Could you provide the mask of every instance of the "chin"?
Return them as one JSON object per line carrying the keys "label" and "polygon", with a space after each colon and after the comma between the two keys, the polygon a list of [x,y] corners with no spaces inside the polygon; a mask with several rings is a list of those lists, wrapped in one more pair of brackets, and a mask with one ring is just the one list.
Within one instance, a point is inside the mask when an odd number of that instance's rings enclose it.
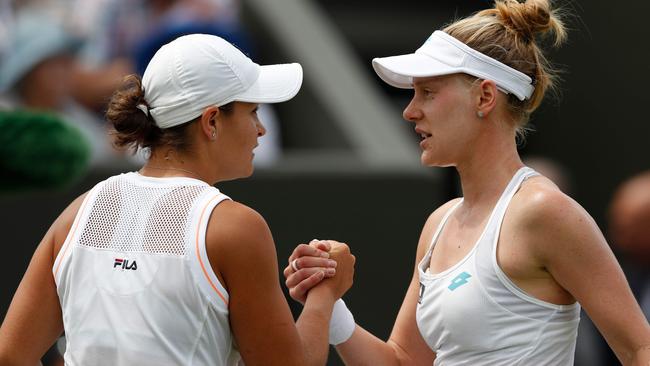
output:
{"label": "chin", "polygon": [[247,178],[251,176],[254,172],[254,167],[251,163],[251,165],[247,171],[243,172],[241,178]]}
{"label": "chin", "polygon": [[425,153],[424,152],[421,156],[420,161],[422,166],[429,167],[437,167],[438,165],[435,159],[434,159],[429,155]]}
{"label": "chin", "polygon": [[252,166],[247,171],[231,172],[226,176],[222,177],[219,181],[230,181],[247,178],[251,176],[252,175],[254,170]]}
{"label": "chin", "polygon": [[427,167],[432,167],[430,168],[438,167],[442,168],[443,167],[449,167],[455,165],[451,163],[446,163],[436,159],[430,156],[425,156],[424,153],[421,157],[421,165]]}

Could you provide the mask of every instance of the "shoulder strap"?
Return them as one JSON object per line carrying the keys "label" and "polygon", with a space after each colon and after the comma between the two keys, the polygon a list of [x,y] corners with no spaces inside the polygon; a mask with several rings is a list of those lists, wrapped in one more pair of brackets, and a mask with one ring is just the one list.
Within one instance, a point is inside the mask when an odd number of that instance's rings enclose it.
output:
{"label": "shoulder strap", "polygon": [[443,228],[451,215],[463,201],[465,199],[461,198],[447,211],[438,225],[438,226],[430,242],[429,247],[427,250],[427,254],[432,250]]}
{"label": "shoulder strap", "polygon": [[229,296],[225,288],[218,278],[211,267],[207,253],[205,241],[208,223],[212,212],[218,204],[230,198],[215,188],[210,188],[205,195],[198,199],[195,207],[189,239],[189,246],[186,253],[191,269],[200,289],[207,297],[211,299],[213,304],[219,308],[227,312]]}
{"label": "shoulder strap", "polygon": [[498,237],[507,208],[513,197],[520,188],[522,183],[527,179],[540,174],[529,167],[523,167],[514,175],[496,206],[493,213],[493,216],[487,224],[492,226],[490,229],[496,232],[492,241],[492,257],[496,262],[496,253]]}

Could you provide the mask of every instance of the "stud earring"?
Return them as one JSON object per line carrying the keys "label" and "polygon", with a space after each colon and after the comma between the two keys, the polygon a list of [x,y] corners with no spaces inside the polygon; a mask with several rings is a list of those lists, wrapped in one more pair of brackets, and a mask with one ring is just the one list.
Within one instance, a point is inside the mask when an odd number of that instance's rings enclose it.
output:
{"label": "stud earring", "polygon": [[211,137],[213,141],[216,137],[216,131],[213,130],[211,136]]}
{"label": "stud earring", "polygon": [[478,118],[483,118],[484,116],[484,115],[483,111],[479,111],[481,110],[477,111],[477,114]]}

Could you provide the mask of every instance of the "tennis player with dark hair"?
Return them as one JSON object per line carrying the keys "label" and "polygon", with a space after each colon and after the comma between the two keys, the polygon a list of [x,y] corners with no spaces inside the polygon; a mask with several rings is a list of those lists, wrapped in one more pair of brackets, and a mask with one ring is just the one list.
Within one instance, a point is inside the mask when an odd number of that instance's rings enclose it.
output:
{"label": "tennis player with dark hair", "polygon": [[131,77],[124,88],[113,96],[107,112],[118,146],[151,149],[150,157],[140,171],[115,176],[101,182],[73,202],[53,224],[36,251],[0,329],[0,365],[34,365],[64,330],[67,342],[64,358],[67,365],[237,365],[241,359],[248,365],[325,365],[329,348],[326,331],[335,299],[340,297],[352,284],[354,258],[344,244],[332,242],[318,250],[303,244],[312,256],[310,265],[324,268],[312,274],[310,281],[319,284],[311,290],[300,318],[295,322],[279,285],[277,257],[271,233],[264,219],[252,209],[234,201],[212,186],[218,182],[251,176],[253,169],[253,151],[265,131],[256,114],[258,103],[286,102],[300,90],[303,69],[297,64],[258,66],[227,41],[215,36],[197,34],[181,37],[162,47],[151,60],[142,79]]}

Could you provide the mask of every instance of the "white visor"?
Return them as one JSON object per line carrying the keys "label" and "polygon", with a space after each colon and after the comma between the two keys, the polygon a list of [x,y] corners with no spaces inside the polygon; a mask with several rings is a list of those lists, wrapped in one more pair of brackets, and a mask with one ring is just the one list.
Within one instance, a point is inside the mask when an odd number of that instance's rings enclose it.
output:
{"label": "white visor", "polygon": [[413,77],[429,77],[447,75],[457,73],[465,73],[483,79],[494,81],[501,91],[514,94],[519,100],[529,99],[534,90],[531,77],[475,50],[451,36],[441,31],[435,31],[424,44],[415,53],[403,55],[373,59],[373,68],[382,80],[396,88],[413,89]]}

